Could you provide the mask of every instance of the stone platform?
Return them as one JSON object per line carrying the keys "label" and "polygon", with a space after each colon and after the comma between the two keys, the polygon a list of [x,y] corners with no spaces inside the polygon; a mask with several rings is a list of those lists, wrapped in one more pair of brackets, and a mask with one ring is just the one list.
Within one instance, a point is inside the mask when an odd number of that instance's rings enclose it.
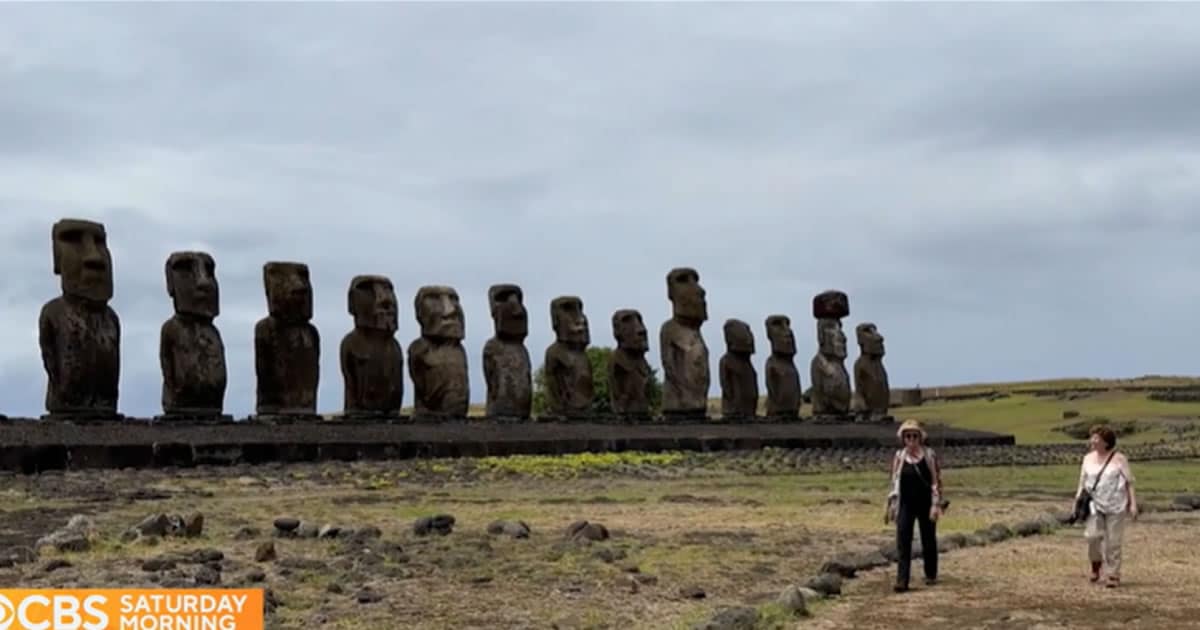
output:
{"label": "stone platform", "polygon": [[[435,423],[335,422],[276,424],[243,421],[214,424],[161,423],[135,419],[77,424],[48,421],[9,419],[0,421],[0,470],[32,474],[43,470],[249,464],[330,460],[368,460],[434,457],[470,457],[496,455],[631,451],[658,452],[676,450],[713,451],[770,447],[789,448],[870,448],[896,445],[895,424],[820,424],[808,421],[781,423],[724,423],[717,421],[682,423],[618,424],[606,421],[500,423],[482,419],[454,420]],[[931,444],[945,446],[1013,445],[1015,441],[1011,435],[939,427],[931,432]]]}

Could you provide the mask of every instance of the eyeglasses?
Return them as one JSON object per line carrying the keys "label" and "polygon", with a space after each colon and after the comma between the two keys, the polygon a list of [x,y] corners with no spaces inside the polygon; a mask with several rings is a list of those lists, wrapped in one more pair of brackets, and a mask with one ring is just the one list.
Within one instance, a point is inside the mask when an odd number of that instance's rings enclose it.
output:
{"label": "eyeglasses", "polygon": [[902,438],[906,440],[911,439],[920,439],[920,433],[911,432],[907,432],[902,434]]}

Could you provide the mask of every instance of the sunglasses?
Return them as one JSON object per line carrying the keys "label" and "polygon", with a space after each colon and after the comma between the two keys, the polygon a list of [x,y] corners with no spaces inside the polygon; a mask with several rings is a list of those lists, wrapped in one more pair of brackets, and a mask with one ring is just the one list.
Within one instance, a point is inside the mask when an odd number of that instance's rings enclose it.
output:
{"label": "sunglasses", "polygon": [[911,432],[907,432],[902,434],[902,438],[906,440],[911,439],[920,439],[920,433]]}

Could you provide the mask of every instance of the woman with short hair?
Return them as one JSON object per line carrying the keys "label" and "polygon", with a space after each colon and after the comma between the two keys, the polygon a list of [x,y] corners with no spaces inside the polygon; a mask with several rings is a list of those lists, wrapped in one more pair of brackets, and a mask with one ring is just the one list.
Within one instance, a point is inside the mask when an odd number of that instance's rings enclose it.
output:
{"label": "woman with short hair", "polygon": [[914,523],[919,524],[926,585],[936,584],[938,569],[938,548],[936,534],[936,523],[942,512],[941,501],[941,466],[934,451],[925,444],[927,433],[915,419],[906,419],[896,433],[904,447],[897,451],[892,463],[891,482],[886,520],[895,520],[897,529],[898,571],[894,591],[903,593],[909,589]]}
{"label": "woman with short hair", "polygon": [[1113,588],[1119,585],[1122,556],[1122,538],[1127,519],[1137,519],[1138,507],[1133,485],[1134,479],[1127,457],[1115,450],[1117,439],[1115,432],[1107,426],[1097,425],[1089,430],[1090,452],[1083,458],[1076,495],[1077,501],[1086,488],[1090,495],[1090,512],[1087,518],[1084,535],[1088,543],[1088,555],[1091,566],[1090,582],[1100,582],[1102,568],[1107,577],[1105,586]]}

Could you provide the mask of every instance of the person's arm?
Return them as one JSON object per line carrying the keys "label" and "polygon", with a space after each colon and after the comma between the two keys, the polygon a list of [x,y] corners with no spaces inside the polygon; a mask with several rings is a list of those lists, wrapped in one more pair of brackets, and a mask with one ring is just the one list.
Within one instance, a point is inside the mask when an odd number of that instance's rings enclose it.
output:
{"label": "person's arm", "polygon": [[932,505],[938,506],[943,492],[941,472],[941,466],[940,459],[936,451],[929,449],[930,455],[929,459],[932,465],[932,474],[933,478],[932,489]]}
{"label": "person's arm", "polygon": [[892,461],[891,472],[889,483],[890,489],[888,496],[889,499],[899,496],[899,484],[898,473],[901,454],[898,451],[894,456]]}
{"label": "person's arm", "polygon": [[1081,463],[1080,472],[1077,488],[1075,495],[1075,499],[1078,500],[1084,489],[1086,474],[1086,455]]}
{"label": "person's arm", "polygon": [[1122,453],[1119,472],[1124,476],[1126,481],[1127,503],[1127,508],[1132,517],[1137,518],[1138,512],[1138,508],[1134,485],[1134,478],[1128,460]]}

